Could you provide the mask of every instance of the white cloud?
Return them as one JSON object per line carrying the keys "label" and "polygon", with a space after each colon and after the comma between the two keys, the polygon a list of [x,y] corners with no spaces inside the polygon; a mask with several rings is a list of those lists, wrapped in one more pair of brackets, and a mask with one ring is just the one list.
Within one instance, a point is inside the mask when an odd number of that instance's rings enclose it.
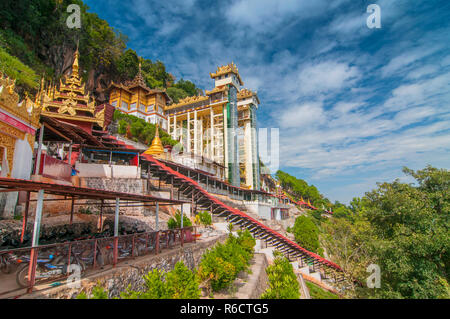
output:
{"label": "white cloud", "polygon": [[390,60],[390,62],[381,69],[381,73],[383,77],[390,76],[394,74],[395,72],[400,71],[405,67],[430,55],[434,53],[440,49],[440,46],[434,46],[432,47],[423,47],[410,51],[401,54],[397,56]]}
{"label": "white cloud", "polygon": [[279,124],[281,128],[298,128],[306,126],[312,123],[319,123],[324,120],[323,113],[323,109],[321,103],[315,102],[307,103],[289,108],[282,111],[279,116]]}
{"label": "white cloud", "polygon": [[309,94],[326,93],[333,90],[339,90],[345,87],[351,86],[360,75],[357,67],[348,65],[349,64],[331,61],[319,62],[321,63],[305,66],[300,72],[298,78],[300,91],[304,94]]}

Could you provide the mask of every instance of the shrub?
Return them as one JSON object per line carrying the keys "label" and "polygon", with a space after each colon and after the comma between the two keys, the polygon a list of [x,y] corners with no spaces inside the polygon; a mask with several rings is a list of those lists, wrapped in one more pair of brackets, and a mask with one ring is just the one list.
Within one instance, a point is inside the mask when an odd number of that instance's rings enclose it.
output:
{"label": "shrub", "polygon": [[[173,217],[170,218],[167,224],[169,229],[172,229],[181,228],[181,215],[180,211],[177,210],[175,214],[175,218]],[[192,222],[191,221],[186,215],[187,214],[183,214],[183,227],[187,227],[192,226]]]}
{"label": "shrub", "polygon": [[253,252],[255,241],[248,230],[245,231],[238,231],[238,236],[236,237],[231,234],[224,244],[217,244],[213,249],[209,250],[203,255],[198,272],[200,279],[208,285],[215,291],[228,287],[234,280],[237,276],[239,272],[248,270],[250,260],[253,258]]}
{"label": "shrub", "polygon": [[269,288],[261,295],[261,299],[299,299],[300,295],[299,290],[299,284],[297,280],[296,274],[294,273],[292,265],[289,263],[288,259],[283,256],[279,253],[275,252],[275,257],[274,264],[267,267],[266,272],[268,276],[269,282]]}
{"label": "shrub", "polygon": [[[134,291],[129,288],[120,294],[120,299],[199,299],[200,295],[199,282],[196,273],[187,268],[181,260],[175,266],[173,270],[167,272],[157,269],[153,270],[144,276],[145,286],[145,291]],[[108,299],[108,294],[103,287],[97,286],[94,287],[92,295],[89,299],[104,299]],[[86,293],[81,293],[76,299],[88,299]]]}
{"label": "shrub", "polygon": [[210,213],[206,211],[202,212],[201,211],[198,215],[201,223],[202,224],[206,226],[211,225],[212,223],[212,218]]}

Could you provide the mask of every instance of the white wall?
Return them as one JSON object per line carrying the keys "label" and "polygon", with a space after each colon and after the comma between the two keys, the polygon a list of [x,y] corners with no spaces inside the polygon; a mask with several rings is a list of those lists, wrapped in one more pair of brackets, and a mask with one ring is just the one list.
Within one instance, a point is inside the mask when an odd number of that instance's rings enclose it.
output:
{"label": "white wall", "polygon": [[79,171],[78,176],[81,177],[92,177],[115,178],[140,178],[141,174],[140,167],[135,166],[117,165],[85,163],[76,163],[75,169]]}
{"label": "white wall", "polygon": [[[26,138],[24,140],[16,139],[12,170],[11,175],[12,178],[25,179],[30,179],[32,164],[32,150]],[[5,194],[5,205],[3,211],[3,216],[8,218],[14,216],[14,210],[16,206],[18,196],[18,192],[10,192]],[[0,210],[0,216],[2,213]]]}

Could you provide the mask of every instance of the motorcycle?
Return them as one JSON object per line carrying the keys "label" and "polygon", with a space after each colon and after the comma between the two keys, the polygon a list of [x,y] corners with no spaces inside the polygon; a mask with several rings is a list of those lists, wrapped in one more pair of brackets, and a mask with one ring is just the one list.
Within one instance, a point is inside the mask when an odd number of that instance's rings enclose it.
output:
{"label": "motorcycle", "polygon": [[[36,282],[42,281],[49,278],[56,277],[67,274],[68,266],[65,256],[57,256],[50,254],[47,258],[40,256],[38,256],[37,260],[35,278]],[[17,260],[17,263],[21,264],[17,270],[16,277],[16,281],[19,286],[23,288],[28,287],[29,283],[28,273],[29,267],[30,258],[26,256]],[[83,261],[79,259],[75,254],[72,258],[71,263],[79,266],[82,273],[86,268]]]}

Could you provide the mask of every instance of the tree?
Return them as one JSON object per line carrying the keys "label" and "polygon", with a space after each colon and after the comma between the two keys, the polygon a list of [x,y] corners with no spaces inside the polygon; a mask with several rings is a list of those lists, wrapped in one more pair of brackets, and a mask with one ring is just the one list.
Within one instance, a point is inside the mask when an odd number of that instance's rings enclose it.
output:
{"label": "tree", "polygon": [[296,274],[294,272],[293,267],[290,263],[288,259],[277,252],[275,252],[275,256],[274,263],[266,268],[266,272],[268,276],[269,284],[269,288],[261,295],[261,299],[300,299],[299,285]]}
{"label": "tree", "polygon": [[319,252],[319,230],[318,228],[311,219],[305,216],[300,216],[296,218],[293,228],[293,232],[295,237],[296,242],[301,246],[310,251],[315,252]]}
{"label": "tree", "polygon": [[187,94],[183,89],[176,87],[168,87],[166,93],[170,96],[174,103],[178,103],[180,99],[182,99],[188,96],[188,92]]}
{"label": "tree", "polygon": [[381,272],[381,289],[357,288],[353,293],[360,297],[383,298],[450,298],[450,293],[448,283],[450,267],[450,236],[448,236],[450,199],[449,193],[450,173],[447,169],[439,169],[429,166],[422,170],[414,171],[405,167],[403,171],[416,179],[417,184],[405,184],[396,180],[391,183],[379,183],[377,189],[366,193],[362,199],[354,199],[351,204],[353,210],[353,218],[348,220],[342,218],[329,220],[323,227],[328,236],[324,236],[323,244],[332,259],[364,284],[368,275],[365,271],[365,267],[372,263],[379,265]]}

